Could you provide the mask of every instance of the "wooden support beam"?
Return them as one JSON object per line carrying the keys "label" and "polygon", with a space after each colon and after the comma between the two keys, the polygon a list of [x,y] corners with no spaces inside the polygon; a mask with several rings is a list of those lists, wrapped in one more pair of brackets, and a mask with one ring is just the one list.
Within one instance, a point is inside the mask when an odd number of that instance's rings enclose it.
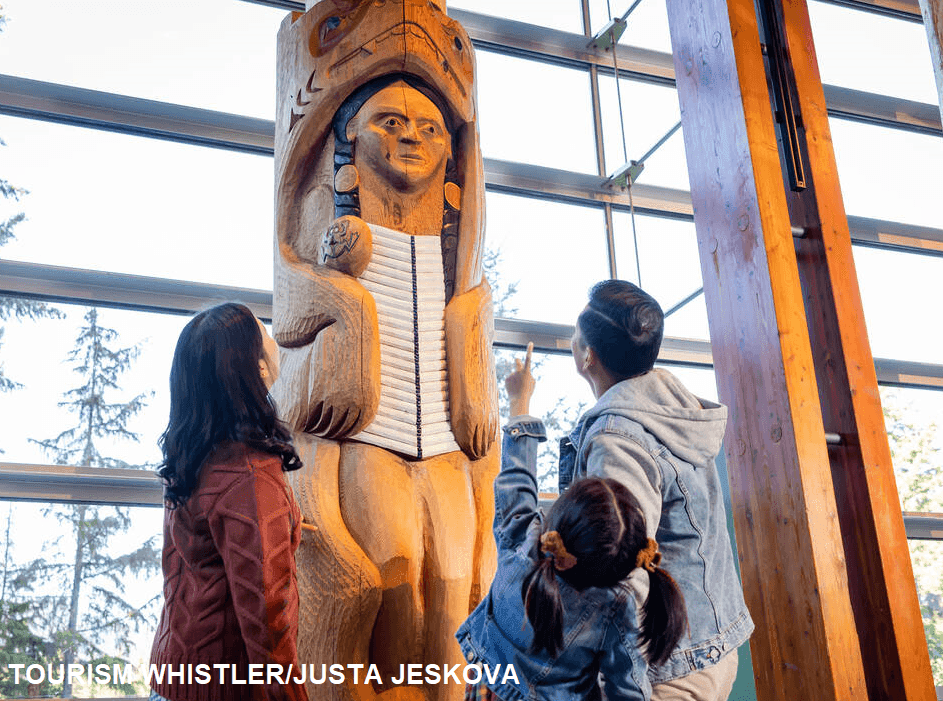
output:
{"label": "wooden support beam", "polygon": [[830,447],[829,455],[849,577],[849,583],[870,699],[936,699],[925,635],[896,484],[854,263],[848,224],[843,204],[821,82],[817,67],[806,0],[769,0],[780,14],[782,32],[801,122],[798,134],[809,182],[805,191],[786,190],[792,224],[805,227],[808,235],[795,241],[825,429],[839,434],[843,441]]}
{"label": "wooden support beam", "polygon": [[928,37],[936,84],[941,115],[943,121],[943,0],[919,0],[921,12]]}
{"label": "wooden support beam", "polygon": [[[928,657],[859,296],[805,0],[760,0],[766,21],[759,20],[754,0],[702,0],[694,6],[682,0],[668,0],[669,20],[719,393],[731,410],[726,442],[738,546],[747,601],[758,628],[750,643],[759,699],[935,700]],[[790,231],[796,225],[807,227],[807,235],[794,244]],[[829,450],[825,434],[840,434],[840,444]]]}

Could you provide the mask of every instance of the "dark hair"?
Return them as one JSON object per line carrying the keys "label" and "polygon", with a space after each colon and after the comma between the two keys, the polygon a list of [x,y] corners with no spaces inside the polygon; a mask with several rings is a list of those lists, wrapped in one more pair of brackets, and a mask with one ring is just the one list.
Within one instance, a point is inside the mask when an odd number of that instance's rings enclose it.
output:
{"label": "dark hair", "polygon": [[[335,177],[341,168],[354,163],[354,145],[347,137],[347,125],[370,98],[385,88],[398,82],[404,82],[421,93],[433,103],[442,116],[452,140],[451,149],[452,157],[448,159],[445,176],[447,182],[457,183],[460,187],[455,155],[458,151],[460,126],[448,104],[438,91],[414,75],[406,73],[393,73],[378,77],[362,85],[349,95],[336,112],[332,121],[334,136],[334,171]],[[459,219],[460,211],[451,206],[446,199],[443,203],[443,216],[440,240],[443,259],[446,301],[450,300],[454,292]],[[334,190],[335,218],[346,215],[361,216],[359,185],[351,190],[343,193]]]}
{"label": "dark hair", "polygon": [[262,336],[255,317],[246,306],[235,303],[224,303],[196,315],[184,328],[177,342],[170,374],[170,416],[168,426],[158,441],[164,457],[157,471],[164,485],[165,502],[172,508],[182,505],[195,489],[203,463],[217,445],[226,441],[242,442],[261,451],[281,456],[284,470],[299,469],[302,465],[292,445],[289,430],[277,419],[276,410],[259,372],[259,361],[263,356]]}
{"label": "dark hair", "polygon": [[621,280],[607,280],[597,284],[591,289],[589,303],[579,316],[577,322],[581,334],[608,370],[623,379],[640,375],[652,369],[659,353],[664,329],[664,314],[657,301],[634,284]]}
{"label": "dark hair", "polygon": [[[542,554],[538,543],[533,554],[535,565],[522,584],[522,594],[527,618],[534,630],[533,653],[546,652],[555,657],[563,645],[563,609],[557,576],[579,591],[592,587],[610,588],[620,584],[636,566],[638,554],[648,543],[644,518],[637,500],[621,482],[607,478],[586,477],[576,481],[552,505],[542,526],[542,533],[557,531],[567,552],[576,557],[576,564],[565,570],[557,570],[554,557]],[[675,648],[686,627],[686,613],[682,594],[668,572],[656,566],[650,576],[650,590],[644,606],[640,630],[640,641],[645,646],[647,659],[653,664],[663,663]]]}

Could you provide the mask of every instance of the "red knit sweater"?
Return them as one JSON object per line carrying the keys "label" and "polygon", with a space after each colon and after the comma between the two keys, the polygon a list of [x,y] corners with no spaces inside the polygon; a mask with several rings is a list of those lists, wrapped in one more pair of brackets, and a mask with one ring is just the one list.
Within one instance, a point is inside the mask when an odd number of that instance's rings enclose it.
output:
{"label": "red knit sweater", "polygon": [[[161,683],[151,677],[151,688],[171,701],[234,701],[243,699],[289,701],[308,701],[304,686],[289,682],[287,665],[292,665],[291,679],[299,673],[296,644],[298,621],[298,595],[295,568],[295,551],[300,541],[301,513],[283,476],[280,457],[252,450],[243,444],[228,444],[218,447],[204,463],[196,490],[180,508],[165,509],[163,558],[164,606],[151,653],[151,663],[164,672]],[[237,680],[249,680],[250,664],[267,665],[254,670],[264,684],[234,684],[233,671]],[[270,671],[277,672],[280,664],[286,676],[267,677]],[[183,671],[183,676],[167,677],[170,671]],[[197,665],[207,665],[200,675]],[[237,665],[221,669],[212,665]]]}

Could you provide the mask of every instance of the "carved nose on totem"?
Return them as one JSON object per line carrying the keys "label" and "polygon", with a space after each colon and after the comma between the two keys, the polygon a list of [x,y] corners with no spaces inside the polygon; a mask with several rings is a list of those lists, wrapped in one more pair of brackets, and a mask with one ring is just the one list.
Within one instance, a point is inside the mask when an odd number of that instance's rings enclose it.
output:
{"label": "carved nose on totem", "polygon": [[412,143],[416,144],[420,143],[417,125],[411,121],[406,123],[404,130],[401,135],[400,140],[405,143]]}

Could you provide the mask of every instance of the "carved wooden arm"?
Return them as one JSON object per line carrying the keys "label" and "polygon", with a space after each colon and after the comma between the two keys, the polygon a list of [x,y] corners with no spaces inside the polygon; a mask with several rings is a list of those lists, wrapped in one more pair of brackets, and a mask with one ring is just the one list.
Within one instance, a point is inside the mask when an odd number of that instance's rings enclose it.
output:
{"label": "carved wooden arm", "polygon": [[341,439],[360,431],[374,416],[379,400],[380,353],[376,306],[370,293],[352,276],[323,266],[315,266],[290,260],[276,261],[276,296],[279,300],[273,321],[274,338],[281,348],[281,374],[273,393],[285,419],[293,429],[326,438]]}
{"label": "carved wooden arm", "polygon": [[498,425],[497,393],[492,351],[493,331],[493,311],[490,286],[484,278],[481,283],[467,292],[453,297],[446,307],[445,314],[447,360],[449,369],[449,397],[452,428],[458,444],[469,457],[476,459],[485,456],[496,438]]}

